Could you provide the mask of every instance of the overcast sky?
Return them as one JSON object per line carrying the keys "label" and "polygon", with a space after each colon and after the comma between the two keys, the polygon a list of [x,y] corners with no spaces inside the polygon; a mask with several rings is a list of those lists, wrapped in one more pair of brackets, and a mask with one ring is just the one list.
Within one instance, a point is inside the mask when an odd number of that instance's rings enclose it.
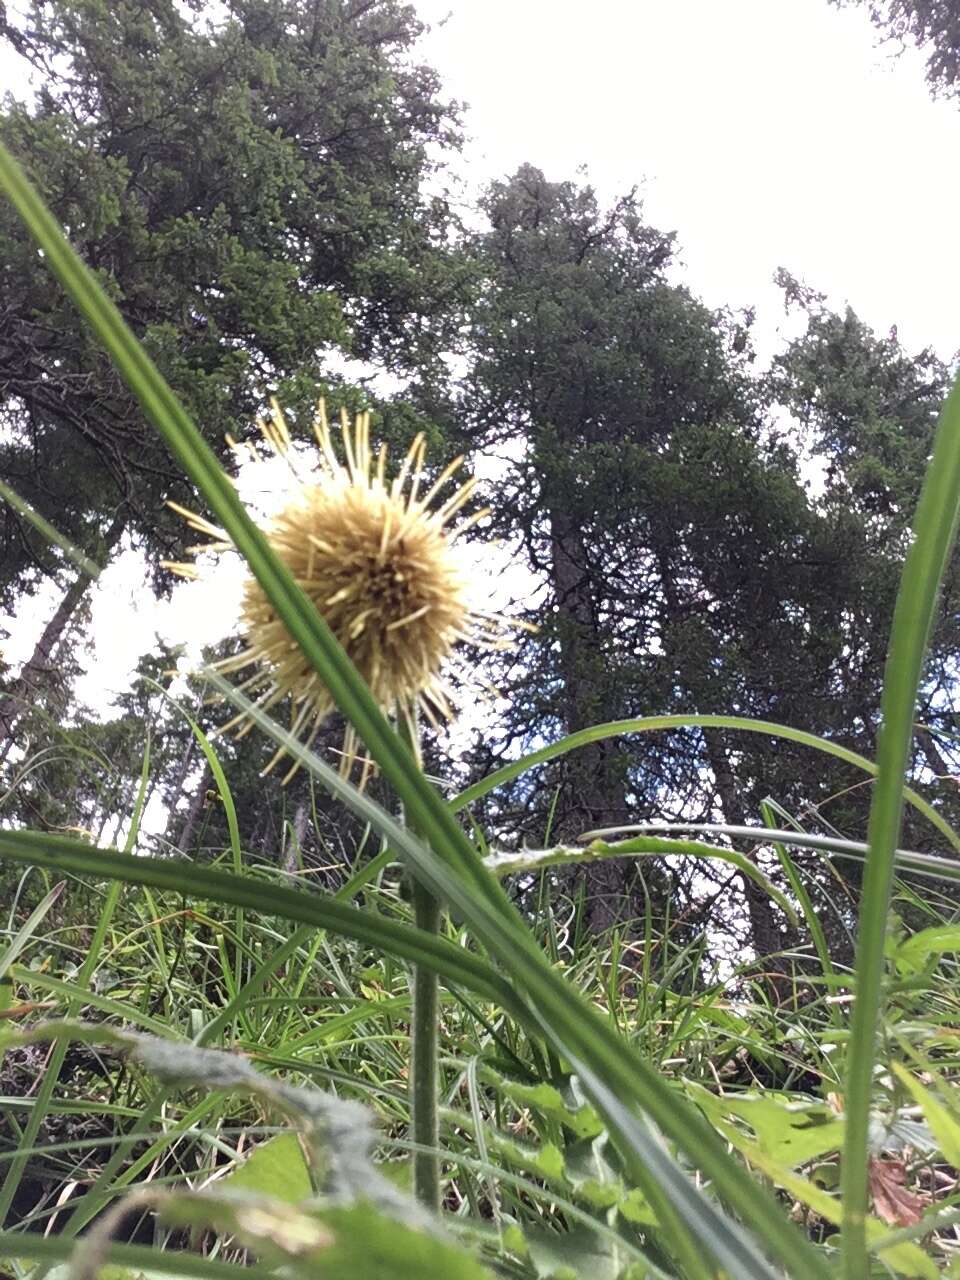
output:
{"label": "overcast sky", "polygon": [[905,342],[951,354],[960,346],[955,298],[960,295],[957,224],[960,205],[960,104],[931,101],[923,75],[923,59],[914,49],[895,59],[892,45],[881,46],[863,8],[838,10],[823,0],[448,0],[420,0],[417,11],[436,27],[422,42],[426,60],[439,69],[450,94],[467,102],[470,139],[461,168],[478,185],[529,160],[553,179],[571,178],[582,163],[607,199],[638,184],[651,223],[677,231],[690,287],[712,305],[759,305],[763,322],[774,327],[783,311],[770,277],[780,264],[842,302],[846,300],[883,332],[896,323]]}
{"label": "overcast sky", "polygon": [[[677,232],[688,285],[711,305],[758,306],[762,348],[772,350],[784,312],[770,277],[781,264],[841,304],[847,300],[881,332],[897,323],[901,339],[911,348],[933,343],[945,357],[960,347],[955,299],[960,296],[957,219],[960,202],[960,107],[930,100],[917,52],[895,60],[889,46],[881,48],[863,10],[837,11],[824,0],[448,0],[419,0],[418,9],[436,27],[423,40],[422,57],[441,71],[448,94],[466,100],[469,141],[459,161],[460,174],[472,190],[530,160],[554,179],[572,178],[584,163],[605,200],[639,184],[650,222]],[[175,602],[158,608],[144,597],[142,572],[128,563],[108,571],[94,607],[95,650],[81,696],[100,702],[103,687],[122,688],[159,626],[169,640],[213,641],[229,611],[228,594],[211,611],[209,588],[182,587]],[[4,652],[11,663],[26,656],[44,619],[16,627]]]}

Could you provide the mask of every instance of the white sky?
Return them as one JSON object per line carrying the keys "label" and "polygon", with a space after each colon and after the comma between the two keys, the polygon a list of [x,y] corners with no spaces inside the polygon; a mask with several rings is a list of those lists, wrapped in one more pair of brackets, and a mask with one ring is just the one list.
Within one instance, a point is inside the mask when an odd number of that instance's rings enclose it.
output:
{"label": "white sky", "polygon": [[868,322],[884,332],[895,322],[908,346],[935,345],[946,355],[960,348],[956,303],[960,288],[957,224],[960,205],[960,105],[930,100],[920,54],[912,49],[896,60],[891,45],[881,47],[864,9],[836,10],[824,0],[524,0],[417,0],[423,19],[439,24],[422,43],[426,60],[441,71],[448,93],[468,102],[471,140],[462,167],[473,182],[500,177],[529,160],[554,180],[570,177],[585,163],[592,181],[608,200],[637,183],[651,223],[678,233],[688,284],[710,304],[757,305],[767,326],[777,324],[782,308],[770,277],[781,264],[841,302],[848,299]]}
{"label": "white sky", "polygon": [[[710,305],[758,306],[761,347],[772,351],[784,312],[770,278],[779,264],[828,294],[837,306],[847,300],[881,332],[895,323],[908,348],[933,344],[947,357],[960,346],[956,304],[960,289],[957,225],[960,202],[960,107],[930,101],[917,52],[894,61],[861,10],[839,11],[820,0],[563,0],[418,0],[426,21],[450,20],[424,37],[421,56],[441,71],[448,94],[467,100],[470,140],[458,164],[471,192],[529,160],[555,179],[571,178],[582,163],[605,200],[639,183],[650,221],[678,233],[687,284]],[[98,704],[107,690],[125,688],[133,666],[159,630],[171,642],[209,643],[220,636],[235,588],[183,587],[171,603],[158,606],[144,593],[142,570],[128,558],[109,569],[95,595],[90,673],[78,692]],[[26,658],[45,619],[39,604],[17,622],[3,652],[10,663]]]}

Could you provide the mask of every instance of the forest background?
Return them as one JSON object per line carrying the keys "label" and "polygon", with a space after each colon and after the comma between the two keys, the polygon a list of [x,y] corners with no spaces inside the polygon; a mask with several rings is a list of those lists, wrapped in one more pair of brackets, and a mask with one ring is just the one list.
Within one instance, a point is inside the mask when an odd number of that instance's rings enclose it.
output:
{"label": "forest background", "polygon": [[[754,307],[706,307],[684,278],[676,235],[650,225],[636,191],[603,201],[582,173],[550,178],[531,163],[489,183],[474,205],[457,171],[466,117],[416,55],[425,32],[404,6],[329,7],[310,20],[297,6],[237,6],[231,23],[208,29],[202,7],[45,5],[5,27],[7,46],[32,73],[35,101],[7,101],[2,130],[224,460],[226,434],[245,440],[270,393],[301,423],[320,392],[332,405],[373,406],[378,433],[398,445],[425,428],[438,466],[462,450],[479,463],[502,552],[483,551],[485,569],[510,563],[496,602],[538,629],[485,674],[504,696],[458,732],[455,781],[464,785],[522,751],[596,723],[656,712],[733,712],[804,727],[871,756],[875,741],[885,646],[904,541],[950,369],[949,353],[904,348],[895,322],[880,333],[783,269],[775,277],[794,337],[777,341],[768,317],[756,354]],[[135,635],[132,581],[167,597],[174,583],[160,562],[183,557],[184,529],[163,503],[192,498],[139,424],[139,414],[56,291],[8,210],[4,215],[3,477],[100,564],[121,555],[124,569],[99,630]],[[30,633],[14,619],[51,612],[25,663],[8,662],[0,711],[11,783],[4,818],[103,834],[137,775],[145,733],[156,735],[150,815],[156,851],[220,846],[226,836],[190,728],[142,681],[103,707],[118,678],[107,647],[92,711],[77,697],[95,592],[8,507],[2,525],[3,602],[16,640]],[[513,843],[540,844],[600,827],[654,820],[745,824],[769,796],[802,822],[850,833],[862,830],[870,791],[840,766],[826,769],[798,747],[689,730],[601,743],[490,798],[485,816]],[[256,800],[241,826],[259,854],[296,847],[307,864],[354,856],[339,816],[325,824],[306,781],[250,785],[270,749],[250,739],[222,747],[235,793]],[[765,957],[792,941],[762,891],[734,875],[674,870],[669,895],[693,931],[710,924]],[[953,805],[956,612],[952,577],[925,680],[915,776]],[[632,917],[642,896],[635,866],[615,861],[589,871],[587,910],[593,929]],[[200,605],[197,588],[180,615],[220,639],[230,595]],[[934,32],[929,81],[949,101],[953,77]],[[176,663],[176,655],[153,646],[138,668],[154,678]],[[65,747],[23,769],[53,727]],[[846,931],[855,884],[833,923]],[[196,702],[194,712],[212,729],[218,712]],[[96,770],[109,760],[111,789]],[[825,8],[826,23],[851,18]]]}

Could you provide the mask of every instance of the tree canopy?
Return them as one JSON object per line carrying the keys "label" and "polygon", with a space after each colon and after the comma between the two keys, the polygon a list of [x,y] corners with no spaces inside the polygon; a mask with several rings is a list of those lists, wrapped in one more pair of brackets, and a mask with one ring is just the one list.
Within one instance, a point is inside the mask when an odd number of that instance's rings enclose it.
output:
{"label": "tree canopy", "polygon": [[[3,23],[2,36],[35,70],[41,81],[34,101],[4,101],[0,137],[23,161],[87,262],[98,272],[129,323],[222,455],[225,433],[241,433],[272,390],[293,408],[315,398],[318,385],[336,377],[341,353],[403,373],[437,357],[442,322],[461,285],[446,244],[450,221],[445,203],[424,193],[424,179],[457,136],[456,111],[440,98],[435,74],[409,57],[421,28],[407,5],[230,1],[215,21],[206,21],[202,4],[65,2],[33,5],[20,23]],[[0,465],[22,494],[85,549],[94,551],[114,512],[121,516],[114,538],[129,530],[157,560],[181,541],[181,529],[165,512],[163,499],[186,497],[181,480],[5,205],[0,213],[4,293],[0,411],[5,429]],[[10,596],[49,568],[49,553],[7,518],[2,589]]]}

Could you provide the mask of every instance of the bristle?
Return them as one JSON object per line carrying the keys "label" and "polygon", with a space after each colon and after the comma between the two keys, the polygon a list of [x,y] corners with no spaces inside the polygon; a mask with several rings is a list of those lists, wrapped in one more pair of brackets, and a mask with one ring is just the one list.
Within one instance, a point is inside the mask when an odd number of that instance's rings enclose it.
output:
{"label": "bristle", "polygon": [[[358,415],[352,425],[344,410],[340,423],[343,463],[334,447],[322,400],[313,423],[320,456],[318,469],[308,481],[301,479],[295,494],[266,530],[269,541],[352,659],[382,708],[414,721],[420,713],[437,729],[452,715],[452,695],[441,674],[463,639],[492,649],[502,644],[506,626],[496,614],[476,614],[468,604],[467,575],[453,548],[454,540],[490,512],[476,512],[451,530],[443,527],[474,493],[475,481],[469,478],[436,509],[430,505],[463,464],[460,457],[449,463],[421,497],[426,446],[423,432],[414,438],[393,481],[387,484],[387,450],[381,445],[374,465],[368,413]],[[216,665],[225,672],[252,670],[240,686],[258,694],[256,706],[268,710],[289,698],[292,702],[290,733],[311,744],[335,706],[332,696],[286,631],[257,579],[245,582],[242,621],[248,645],[243,652]],[[299,473],[299,462],[281,410],[275,402],[261,429],[267,444]],[[340,769],[348,777],[359,762],[363,786],[374,768],[350,726],[344,736]],[[214,539],[213,549],[229,548],[225,533],[202,518],[172,504],[194,527]],[[223,727],[245,735],[254,722],[239,714]],[[266,773],[289,753],[281,746],[267,764]],[[182,565],[179,570],[195,575],[194,566]],[[297,771],[293,763],[283,781]]]}

